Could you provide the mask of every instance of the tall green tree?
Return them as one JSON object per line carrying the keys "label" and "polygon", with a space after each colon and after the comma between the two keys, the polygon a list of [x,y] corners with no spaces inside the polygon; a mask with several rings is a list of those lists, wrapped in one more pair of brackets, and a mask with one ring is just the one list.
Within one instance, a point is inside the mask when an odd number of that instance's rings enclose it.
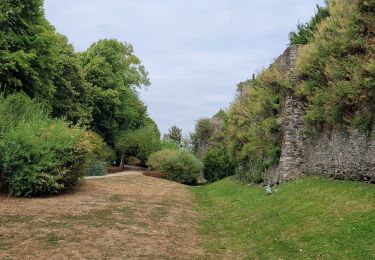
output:
{"label": "tall green tree", "polygon": [[30,96],[39,98],[45,100],[52,100],[55,92],[55,87],[53,81],[58,62],[58,49],[55,43],[55,36],[53,27],[44,19],[43,0],[2,0],[0,3],[0,82],[2,87],[2,91],[6,94],[23,91]]}
{"label": "tall green tree", "polygon": [[69,44],[66,37],[56,33],[56,43],[59,50],[59,56],[60,58],[57,65],[58,69],[55,73],[54,82],[56,89],[52,102],[52,116],[57,117],[64,117],[68,120],[74,123],[79,123],[80,125],[89,126],[92,121],[93,99],[90,84],[86,81],[85,76],[86,76],[81,66],[79,56],[74,51],[73,46]]}
{"label": "tall green tree", "polygon": [[115,137],[121,130],[136,129],[144,125],[148,122],[147,108],[138,96],[137,89],[150,84],[147,73],[139,58],[134,55],[132,46],[127,43],[123,43],[113,39],[105,39],[91,45],[89,49],[81,54],[81,60],[86,75],[86,79],[92,86],[93,101],[94,103],[92,128],[103,136],[108,143],[114,144]]}
{"label": "tall green tree", "polygon": [[168,131],[168,133],[164,135],[164,140],[168,140],[173,142],[180,146],[182,145],[182,129],[181,129],[176,126],[172,126]]}
{"label": "tall green tree", "polygon": [[72,46],[68,44],[67,38],[55,32],[55,28],[45,19],[42,0],[1,0],[0,6],[0,91],[6,95],[22,91],[32,98],[36,98],[47,105],[54,117],[64,117],[72,122],[87,125],[91,122],[92,115],[92,103],[89,85],[85,80],[85,76],[81,67],[80,62]]}

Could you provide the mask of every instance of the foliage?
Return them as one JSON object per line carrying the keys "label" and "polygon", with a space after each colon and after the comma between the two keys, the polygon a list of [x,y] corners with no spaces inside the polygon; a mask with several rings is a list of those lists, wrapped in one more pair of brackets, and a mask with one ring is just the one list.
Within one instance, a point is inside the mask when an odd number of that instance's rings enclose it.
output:
{"label": "foliage", "polygon": [[163,174],[162,178],[163,177],[170,180],[185,184],[195,184],[198,178],[202,171],[203,167],[202,163],[192,154],[185,150],[179,150],[176,154],[168,159],[164,162],[165,163],[161,162],[160,170]]}
{"label": "foliage", "polygon": [[89,145],[84,138],[84,131],[76,127],[71,127],[65,121],[58,119],[52,119],[36,104],[23,94],[16,94],[0,100],[0,116],[5,119],[5,123],[11,122],[8,120],[17,118],[17,120],[5,127],[1,126],[0,141],[0,181],[3,188],[11,194],[17,196],[32,196],[48,194],[55,194],[74,187],[85,173],[87,166],[87,160],[89,152]]}
{"label": "foliage", "polygon": [[152,153],[160,149],[160,136],[153,126],[148,126],[132,131],[130,130],[122,132],[118,137],[116,143],[116,149],[121,155],[122,167],[125,158],[129,156],[134,156],[140,160],[142,166],[145,166],[148,158]]}
{"label": "foliage", "polygon": [[47,117],[45,111],[44,107],[40,104],[36,103],[24,94],[20,93],[11,95],[6,98],[0,94],[0,139],[5,133],[9,132],[16,127],[19,122],[24,121],[30,121],[42,119]]}
{"label": "foliage", "polygon": [[102,137],[98,134],[94,132],[90,131],[85,131],[84,136],[85,140],[87,140],[90,146],[90,156],[91,161],[103,161],[108,163],[109,162],[113,159],[115,158],[115,154],[111,147],[106,143],[104,141]]}
{"label": "foliage", "polygon": [[208,255],[229,255],[234,259],[362,259],[375,258],[375,249],[373,243],[367,243],[372,239],[375,232],[375,191],[374,186],[362,183],[346,181],[337,181],[325,178],[317,178],[308,177],[273,188],[273,194],[268,196],[260,185],[250,185],[237,181],[233,178],[227,178],[209,185],[195,187],[191,188],[195,194],[198,205],[198,210],[203,220],[200,224],[200,233],[203,237],[203,245]]}
{"label": "foliage", "polygon": [[197,156],[198,156],[199,148],[199,140],[197,135],[196,132],[191,132],[193,133],[189,133],[189,136],[190,148],[189,150],[194,154]]}
{"label": "foliage", "polygon": [[234,166],[228,155],[225,146],[220,148],[210,149],[207,151],[203,160],[204,167],[203,170],[204,178],[209,182],[213,182],[234,174]]}
{"label": "foliage", "polygon": [[178,150],[172,149],[163,149],[161,150],[156,152],[150,155],[147,164],[150,170],[160,171],[162,170],[162,166],[165,162],[169,160],[178,153]]}
{"label": "foliage", "polygon": [[180,148],[175,142],[168,140],[162,140],[161,143],[160,147],[161,151],[162,149],[177,150]]}
{"label": "foliage", "polygon": [[326,6],[322,7],[318,5],[316,7],[317,9],[315,14],[314,17],[312,17],[310,21],[304,24],[298,24],[297,29],[297,31],[293,32],[292,31],[289,35],[290,44],[307,44],[310,42],[320,23],[324,20],[330,15],[328,5],[328,0],[326,0]]}
{"label": "foliage", "polygon": [[182,145],[182,129],[181,129],[176,126],[172,126],[168,131],[168,133],[164,135],[164,140],[168,140],[173,142],[180,146]]}
{"label": "foliage", "polygon": [[66,37],[56,33],[56,46],[58,49],[59,57],[56,74],[55,72],[54,83],[56,90],[52,102],[52,110],[51,115],[55,117],[63,117],[76,124],[78,123],[84,126],[90,126],[92,119],[93,102],[92,97],[92,92],[90,84],[85,79],[85,74],[80,63],[79,56],[74,52],[74,48],[67,41]]}
{"label": "foliage", "polygon": [[133,156],[130,156],[126,158],[127,164],[128,165],[138,166],[141,165],[141,161],[137,158]]}
{"label": "foliage", "polygon": [[92,162],[89,167],[86,174],[88,176],[102,176],[106,174],[107,170],[107,163],[103,161],[94,161],[96,162]]}
{"label": "foliage", "polygon": [[174,181],[185,184],[195,184],[200,174],[201,174],[203,165],[194,155],[185,150],[179,150],[163,149],[152,154],[149,158],[148,163],[149,169],[161,172],[162,173],[161,177]]}
{"label": "foliage", "polygon": [[227,138],[229,154],[231,159],[236,164],[236,173],[237,177],[245,181],[249,181],[258,182],[262,180],[262,175],[270,168],[277,164],[280,156],[280,141],[279,132],[280,122],[279,118],[280,114],[280,106],[281,100],[291,85],[280,64],[276,63],[270,68],[264,71],[254,80],[250,80],[242,84],[243,91],[237,98],[230,108],[228,114],[228,138]]}
{"label": "foliage", "polygon": [[92,119],[92,101],[89,86],[86,81],[78,58],[72,46],[68,44],[65,37],[57,33],[44,17],[43,0],[2,0],[0,6],[0,83],[3,87],[0,91],[7,95],[22,91],[33,98],[37,98],[52,110],[52,115],[56,117],[64,117],[74,123],[78,123],[88,126]]}
{"label": "foliage", "polygon": [[[23,134],[30,136],[30,143],[24,142],[34,148],[36,154],[40,152],[36,146],[43,139],[38,139],[41,134],[37,132],[36,124],[41,120],[40,127],[48,128],[48,124],[59,126],[62,133],[65,131],[66,136],[77,127],[70,127],[64,120],[75,125],[85,126],[101,135],[82,131],[82,142],[87,146],[88,160],[92,162],[101,161],[107,161],[114,157],[113,153],[103,140],[113,146],[115,138],[122,130],[134,130],[148,126],[153,127],[158,132],[156,124],[149,118],[145,104],[139,99],[137,88],[149,85],[148,74],[138,58],[134,54],[133,48],[130,44],[120,42],[116,40],[101,40],[93,45],[86,51],[79,54],[75,53],[73,46],[69,44],[66,37],[56,32],[55,28],[46,20],[43,9],[43,0],[5,0],[0,2],[0,92],[10,99],[0,99],[3,104],[0,108],[2,114],[0,128],[4,149],[12,149],[7,142],[22,132],[21,124],[25,127]],[[53,194],[64,187],[54,179],[50,173],[40,172],[39,177],[35,177],[34,184],[39,180],[43,179],[38,190],[32,191],[36,194],[43,189],[55,185],[49,192]],[[37,100],[41,104],[36,104],[32,101],[23,97],[25,104],[18,102],[19,97],[11,95],[20,92]],[[48,146],[50,142],[58,142],[66,137],[62,134],[46,141],[40,147]],[[151,151],[147,151],[143,148],[138,152],[144,162]],[[67,168],[74,166],[75,162],[61,162],[61,172]],[[55,122],[46,115],[62,119]],[[41,160],[44,155],[35,155]],[[73,149],[73,145],[67,142]],[[62,166],[66,163],[70,166]],[[7,150],[3,153],[12,152]]]}
{"label": "foliage", "polygon": [[329,8],[331,16],[320,24],[309,45],[305,46],[302,50],[297,61],[297,73],[302,82],[297,89],[298,93],[306,99],[308,105],[305,120],[311,128],[319,128],[323,125],[330,127],[338,127],[345,126],[351,128],[357,128],[361,131],[368,131],[371,124],[375,110],[375,56],[375,46],[373,40],[375,33],[374,1],[354,1],[338,0],[331,2]]}
{"label": "foliage", "polygon": [[209,119],[207,118],[203,118],[205,119],[201,119],[197,122],[195,131],[196,137],[199,140],[207,140],[209,139],[211,135],[213,130]]}
{"label": "foliage", "polygon": [[191,149],[199,158],[203,159],[208,149],[214,148],[218,148],[226,145],[227,127],[227,112],[221,109],[211,118],[204,118],[197,121],[195,129],[195,132],[190,135],[190,143]]}
{"label": "foliage", "polygon": [[96,132],[100,133],[109,144],[113,145],[116,135],[123,130],[133,130],[146,125],[148,118],[146,106],[141,102],[135,89],[137,87],[146,86],[150,84],[145,68],[141,65],[141,61],[134,55],[132,46],[127,43],[123,43],[113,39],[109,40],[105,39],[91,45],[89,49],[81,54],[81,60],[87,80],[92,86],[92,90],[93,100],[95,104],[93,111],[93,120],[92,127]]}
{"label": "foliage", "polygon": [[55,37],[53,28],[48,23],[44,16],[42,0],[1,0],[0,6],[0,81],[3,85],[5,94],[9,94],[21,91],[23,91],[32,97],[36,97],[44,100],[51,101],[55,92],[55,87],[53,82],[54,74],[57,69],[58,57],[58,51],[54,43]]}

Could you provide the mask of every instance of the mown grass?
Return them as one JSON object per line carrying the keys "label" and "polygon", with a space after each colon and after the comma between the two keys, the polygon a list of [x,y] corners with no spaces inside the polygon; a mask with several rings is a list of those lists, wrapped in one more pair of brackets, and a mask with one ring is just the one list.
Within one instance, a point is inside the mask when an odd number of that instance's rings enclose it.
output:
{"label": "mown grass", "polygon": [[296,181],[274,187],[273,195],[266,195],[262,187],[254,185],[247,185],[232,178],[228,178],[210,185],[193,188],[198,204],[198,209],[203,217],[200,230],[204,240],[204,248],[208,254],[233,258],[268,259],[375,259],[375,186],[362,183],[339,181],[323,178],[307,177]]}

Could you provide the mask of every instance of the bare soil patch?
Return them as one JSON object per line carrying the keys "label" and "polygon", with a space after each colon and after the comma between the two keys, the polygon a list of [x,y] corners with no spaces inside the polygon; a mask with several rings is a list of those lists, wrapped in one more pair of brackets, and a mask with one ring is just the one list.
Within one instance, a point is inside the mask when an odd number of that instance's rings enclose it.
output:
{"label": "bare soil patch", "polygon": [[132,259],[136,258],[157,259],[189,259],[202,257],[201,242],[197,233],[198,217],[191,192],[188,187],[164,180],[139,175],[93,180],[87,180],[75,193],[54,197],[30,199],[18,199],[0,195],[0,259]]}

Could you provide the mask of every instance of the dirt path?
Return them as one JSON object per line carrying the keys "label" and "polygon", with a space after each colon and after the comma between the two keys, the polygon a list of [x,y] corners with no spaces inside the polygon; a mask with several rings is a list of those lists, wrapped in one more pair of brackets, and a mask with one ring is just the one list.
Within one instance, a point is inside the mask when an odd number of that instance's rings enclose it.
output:
{"label": "dirt path", "polygon": [[109,174],[102,176],[88,176],[83,179],[89,180],[92,179],[103,179],[116,177],[127,176],[138,176],[143,174],[143,171],[126,171],[122,172],[113,174]]}
{"label": "dirt path", "polygon": [[30,199],[21,199],[9,198],[0,195],[0,259],[153,259],[184,259],[201,258],[203,254],[199,237],[197,233],[197,222],[198,214],[194,209],[195,205],[189,188],[180,184],[141,175],[137,172],[126,172],[125,176],[97,179],[88,179],[75,193],[54,197]]}

